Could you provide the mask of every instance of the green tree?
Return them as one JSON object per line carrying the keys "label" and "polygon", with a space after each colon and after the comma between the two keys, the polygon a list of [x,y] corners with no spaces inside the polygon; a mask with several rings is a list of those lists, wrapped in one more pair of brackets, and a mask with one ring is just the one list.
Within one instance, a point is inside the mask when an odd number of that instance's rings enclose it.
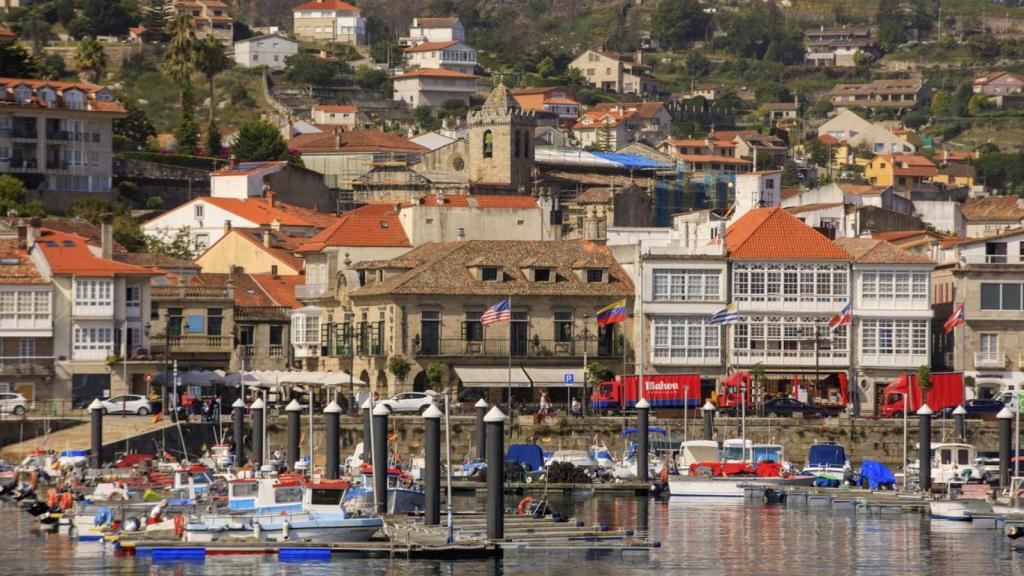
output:
{"label": "green tree", "polygon": [[219,127],[216,120],[212,120],[207,124],[206,141],[206,155],[215,158],[219,156],[222,149],[222,140]]}
{"label": "green tree", "polygon": [[27,51],[20,43],[14,42],[0,42],[0,68],[4,76],[20,78],[35,78],[39,77],[41,70],[41,63],[39,59]]}
{"label": "green tree", "polygon": [[8,216],[11,211],[16,211],[19,216],[33,217],[46,215],[42,207],[41,201],[37,200],[26,202],[26,190],[22,181],[12,176],[5,174],[0,174],[0,215]]}
{"label": "green tree", "polygon": [[989,109],[992,107],[992,103],[986,95],[982,94],[973,94],[969,99],[967,108],[970,114],[974,115]]}
{"label": "green tree", "polygon": [[170,16],[173,12],[173,2],[170,0],[146,0],[143,12],[143,18],[142,23],[146,30],[144,36],[147,40],[162,41],[166,39],[168,27],[170,22]]}
{"label": "green tree", "polygon": [[610,121],[607,117],[600,128],[598,128],[594,144],[594,148],[598,150],[607,152],[615,150],[615,136],[612,130]]}
{"label": "green tree", "polygon": [[181,99],[183,100],[187,88],[191,83],[191,76],[196,66],[196,49],[197,41],[193,18],[188,14],[180,14],[168,26],[170,38],[165,51],[162,66],[163,74],[180,86]]}
{"label": "green tree", "polygon": [[80,15],[89,23],[90,29],[89,34],[94,36],[105,35],[126,35],[130,26],[138,24],[140,16],[137,0],[81,0],[80,5]]}
{"label": "green tree", "polygon": [[546,79],[554,74],[556,66],[553,58],[550,55],[546,55],[537,65],[536,71],[541,77]]}
{"label": "green tree", "polygon": [[179,154],[194,155],[198,152],[199,136],[199,128],[195,117],[194,92],[190,84],[186,84],[181,91],[181,114],[175,132],[175,138],[177,142],[176,150]]}
{"label": "green tree", "polygon": [[196,44],[196,68],[207,78],[209,91],[209,123],[214,123],[216,102],[214,87],[214,80],[217,75],[231,68],[233,63],[226,53],[224,45],[217,39],[212,36],[207,36]]}
{"label": "green tree", "polygon": [[928,113],[922,110],[915,109],[903,116],[902,121],[905,126],[914,130],[918,130],[928,122]]}
{"label": "green tree", "polygon": [[202,251],[203,247],[193,239],[190,229],[188,226],[177,229],[173,234],[165,233],[158,236],[145,236],[145,250],[151,253],[160,254],[184,260],[192,260]]}
{"label": "green tree", "polygon": [[805,145],[805,152],[813,165],[818,166],[826,166],[830,164],[830,150],[828,146],[817,139],[809,140]]}
{"label": "green tree", "polygon": [[784,187],[795,187],[799,185],[798,169],[795,162],[791,159],[787,159],[783,166],[783,170],[781,176],[781,185]]}
{"label": "green tree", "polygon": [[685,46],[693,41],[705,38],[712,17],[704,12],[703,8],[697,0],[660,0],[652,18],[651,34],[663,47],[677,49]]}
{"label": "green tree", "polygon": [[688,75],[694,78],[698,78],[706,76],[711,73],[711,63],[700,51],[694,50],[688,53],[685,59],[685,68]]}
{"label": "green tree", "polygon": [[83,81],[93,83],[99,82],[108,64],[108,58],[101,43],[94,37],[89,36],[81,40],[78,44],[74,58],[74,63]]}
{"label": "green tree", "polygon": [[347,66],[336,62],[327,61],[306,53],[299,53],[285,59],[286,66],[285,76],[289,81],[306,86],[310,96],[312,97],[314,87],[331,85]]}
{"label": "green tree", "polygon": [[279,130],[270,123],[256,119],[244,122],[240,127],[232,151],[233,156],[240,161],[257,161],[286,160],[290,159],[289,151]]}
{"label": "green tree", "polygon": [[136,150],[144,147],[148,139],[156,136],[156,131],[141,105],[135,100],[127,99],[122,103],[127,112],[127,116],[113,120],[113,131],[115,136],[120,136]]}
{"label": "green tree", "polygon": [[22,23],[19,36],[21,40],[31,44],[34,53],[38,55],[43,53],[43,49],[53,37],[51,24],[40,18],[30,18]]}
{"label": "green tree", "polygon": [[411,362],[403,356],[399,355],[390,357],[387,364],[388,371],[401,383],[403,383],[411,370],[412,366]]}
{"label": "green tree", "polygon": [[441,387],[445,382],[447,378],[447,368],[443,363],[437,362],[430,362],[425,369],[425,375],[427,380],[430,385],[432,390],[439,391]]}
{"label": "green tree", "polygon": [[930,107],[931,114],[934,116],[938,116],[947,112],[950,97],[948,92],[944,90],[937,90],[932,96]]}
{"label": "green tree", "polygon": [[358,86],[367,89],[387,93],[391,93],[391,82],[390,77],[386,71],[377,69],[364,64],[358,67],[355,72],[354,80]]}
{"label": "green tree", "polygon": [[965,116],[968,112],[968,107],[971,99],[974,95],[972,88],[969,83],[966,82],[959,85],[957,89],[951,97],[947,108],[951,116]]}
{"label": "green tree", "polygon": [[927,403],[929,390],[932,388],[931,371],[929,365],[921,365],[917,370],[916,384],[921,390],[923,403]]}
{"label": "green tree", "polygon": [[880,45],[886,52],[890,52],[898,46],[907,40],[905,15],[900,5],[900,0],[879,0],[875,17],[875,23],[878,27],[878,40]]}

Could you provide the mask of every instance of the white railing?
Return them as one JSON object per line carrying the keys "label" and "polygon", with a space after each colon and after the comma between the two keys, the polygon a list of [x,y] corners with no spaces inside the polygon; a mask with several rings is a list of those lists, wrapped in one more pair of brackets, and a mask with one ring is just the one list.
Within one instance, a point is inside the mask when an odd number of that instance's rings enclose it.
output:
{"label": "white railing", "polygon": [[848,296],[836,297],[788,296],[738,296],[734,298],[739,312],[760,311],[827,312],[835,313],[840,311],[849,300]]}
{"label": "white railing", "polygon": [[974,363],[977,368],[1002,368],[1006,366],[1007,360],[1006,354],[1001,351],[983,351],[974,353]]}
{"label": "white railing", "polygon": [[929,364],[929,356],[926,354],[892,354],[870,353],[861,353],[860,358],[859,365],[876,367],[899,368],[909,370],[915,370],[922,365]]}
{"label": "white railing", "polygon": [[963,257],[967,264],[1022,264],[1024,261],[1019,254],[989,255],[990,254],[979,255],[967,255]]}
{"label": "white railing", "polygon": [[814,351],[782,350],[732,350],[732,364],[749,364],[760,363],[776,365],[812,367],[816,365],[831,367],[849,365],[849,356],[847,350],[822,350],[817,353],[817,360]]}
{"label": "white railing", "polygon": [[81,305],[76,303],[73,307],[73,314],[77,317],[106,317],[113,318],[114,308],[112,301],[111,303],[104,305]]}
{"label": "white railing", "polygon": [[113,344],[111,343],[108,348],[94,349],[72,349],[72,360],[106,360],[109,356],[113,355]]}
{"label": "white railing", "polygon": [[857,306],[858,310],[894,310],[917,311],[925,312],[931,315],[931,309],[929,299],[924,295],[925,297],[909,299],[885,298],[861,298]]}
{"label": "white railing", "polygon": [[692,357],[672,357],[652,356],[651,362],[655,365],[694,366],[720,366],[723,364],[721,355],[717,354],[712,356]]}

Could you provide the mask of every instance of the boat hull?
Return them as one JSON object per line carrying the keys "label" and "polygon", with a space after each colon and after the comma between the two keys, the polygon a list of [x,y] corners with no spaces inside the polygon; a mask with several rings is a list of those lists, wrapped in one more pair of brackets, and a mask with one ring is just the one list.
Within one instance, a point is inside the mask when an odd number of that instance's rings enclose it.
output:
{"label": "boat hull", "polygon": [[314,517],[312,518],[287,520],[287,524],[282,520],[260,520],[221,524],[205,523],[187,524],[185,528],[185,542],[212,542],[224,538],[253,537],[257,535],[255,523],[259,524],[258,537],[259,541],[292,541],[307,540],[326,543],[335,542],[357,542],[369,540],[384,525],[380,518],[328,518]]}
{"label": "boat hull", "polygon": [[811,486],[815,477],[801,476],[786,478],[738,477],[712,478],[697,476],[680,476],[669,478],[669,494],[674,497],[717,497],[740,498],[744,496],[743,485],[754,484],[776,487],[799,486]]}
{"label": "boat hull", "polygon": [[933,501],[929,503],[930,514],[931,518],[950,521],[971,522],[975,514],[993,514],[993,508],[991,504],[980,500],[949,500]]}

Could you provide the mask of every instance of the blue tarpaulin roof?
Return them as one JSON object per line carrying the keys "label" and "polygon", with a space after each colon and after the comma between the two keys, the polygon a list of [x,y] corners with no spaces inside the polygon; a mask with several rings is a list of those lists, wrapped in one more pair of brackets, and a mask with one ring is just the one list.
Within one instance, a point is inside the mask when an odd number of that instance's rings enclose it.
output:
{"label": "blue tarpaulin roof", "polygon": [[876,490],[879,486],[894,487],[896,481],[894,476],[890,470],[884,465],[876,461],[869,460],[865,460],[862,464],[860,472],[860,480],[867,480],[870,490]]}
{"label": "blue tarpaulin roof", "polygon": [[673,164],[661,163],[650,158],[637,154],[630,154],[606,152],[589,152],[593,156],[621,164],[623,167],[633,169],[671,169]]}
{"label": "blue tarpaulin roof", "polygon": [[541,448],[534,444],[514,444],[509,446],[506,458],[506,462],[517,462],[523,465],[529,471],[536,471],[543,468],[544,454]]}
{"label": "blue tarpaulin roof", "polygon": [[842,467],[846,464],[847,458],[843,447],[836,444],[815,444],[810,447],[807,464],[809,466],[817,465],[836,466]]}
{"label": "blue tarpaulin roof", "polygon": [[[663,436],[667,436],[667,432],[665,429],[656,427],[648,427],[648,435],[653,434],[659,434]],[[633,434],[637,434],[637,428],[626,428],[622,433],[622,437],[626,437]]]}

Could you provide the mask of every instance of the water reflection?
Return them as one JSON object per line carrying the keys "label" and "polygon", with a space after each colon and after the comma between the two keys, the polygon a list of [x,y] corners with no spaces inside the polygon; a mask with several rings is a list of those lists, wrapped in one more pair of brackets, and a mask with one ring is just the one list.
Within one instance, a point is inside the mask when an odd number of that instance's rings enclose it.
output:
{"label": "water reflection", "polygon": [[[0,523],[6,527],[7,538],[0,540],[0,574],[67,574],[84,575],[99,574],[173,576],[254,574],[310,576],[331,575],[407,574],[413,576],[570,576],[596,574],[632,575],[649,573],[831,575],[870,574],[951,575],[994,574],[1024,576],[1024,558],[998,530],[986,530],[962,523],[928,520],[916,515],[870,515],[801,506],[747,506],[740,499],[654,500],[603,497],[583,498],[558,494],[549,496],[551,506],[593,524],[632,528],[663,544],[646,558],[604,554],[592,557],[555,552],[545,553],[510,552],[503,560],[446,562],[339,557],[328,563],[280,564],[274,556],[209,557],[202,563],[153,564],[149,559],[115,557],[111,549],[96,543],[73,544],[66,536],[40,532],[28,515],[9,504],[0,507]],[[483,508],[482,496],[458,496],[456,509]],[[507,504],[514,508],[520,497],[508,497]]]}

